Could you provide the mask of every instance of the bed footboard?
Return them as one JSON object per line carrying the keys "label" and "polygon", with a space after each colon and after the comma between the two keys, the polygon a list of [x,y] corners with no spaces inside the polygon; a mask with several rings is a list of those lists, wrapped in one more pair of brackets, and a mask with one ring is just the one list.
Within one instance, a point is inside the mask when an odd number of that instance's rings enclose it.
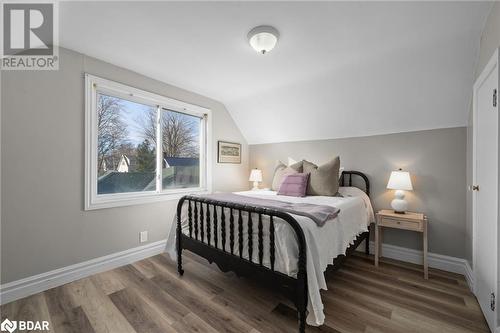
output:
{"label": "bed footboard", "polygon": [[[178,271],[181,276],[184,272],[182,265],[182,250],[187,249],[207,259],[210,263],[215,262],[222,271],[233,271],[240,276],[250,276],[265,285],[279,290],[295,304],[298,312],[299,332],[305,332],[305,325],[308,296],[305,237],[302,229],[296,220],[290,214],[272,209],[226,202],[195,196],[188,196],[181,197],[177,207],[177,255]],[[287,275],[275,270],[275,217],[285,221],[295,232],[299,252],[297,265],[298,271],[296,279]],[[270,267],[264,265],[264,228],[263,217],[267,217],[270,224],[265,226],[269,234],[268,241]],[[188,234],[182,233],[182,214],[184,205],[187,205]],[[244,256],[244,245],[246,241],[247,256]],[[254,244],[254,231],[257,235],[257,244]],[[217,216],[218,212],[218,207],[221,215]],[[244,226],[247,232],[245,236],[244,231]],[[230,216],[225,216],[228,211]],[[257,260],[253,260],[256,254]]]}

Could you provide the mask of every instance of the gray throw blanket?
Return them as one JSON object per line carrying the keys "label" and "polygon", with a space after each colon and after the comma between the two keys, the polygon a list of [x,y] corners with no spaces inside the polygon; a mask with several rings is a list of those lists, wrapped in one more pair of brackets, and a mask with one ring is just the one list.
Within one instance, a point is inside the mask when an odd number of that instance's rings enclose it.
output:
{"label": "gray throw blanket", "polygon": [[264,199],[235,194],[233,193],[216,193],[218,194],[200,195],[202,197],[220,201],[235,203],[246,205],[256,206],[278,210],[293,214],[307,217],[314,221],[320,227],[324,225],[328,220],[332,220],[339,214],[340,210],[338,208],[326,205],[320,205],[305,203],[294,203],[268,199]]}

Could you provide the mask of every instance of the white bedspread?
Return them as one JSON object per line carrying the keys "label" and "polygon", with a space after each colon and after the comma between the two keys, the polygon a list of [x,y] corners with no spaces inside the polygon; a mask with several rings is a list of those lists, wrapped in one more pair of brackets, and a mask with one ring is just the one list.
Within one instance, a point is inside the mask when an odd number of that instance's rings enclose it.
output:
{"label": "white bedspread", "polygon": [[[308,290],[309,294],[307,324],[317,326],[322,325],[324,321],[323,305],[320,294],[320,289],[328,290],[323,273],[334,258],[341,254],[345,254],[345,250],[355,239],[357,235],[368,230],[367,226],[374,221],[374,213],[368,196],[358,188],[352,187],[342,187],[338,190],[344,197],[309,196],[303,198],[284,196],[279,196],[273,191],[255,191],[235,192],[238,194],[261,198],[269,198],[289,202],[299,202],[334,206],[340,209],[338,217],[328,222],[322,227],[318,227],[313,221],[306,217],[293,215],[302,228],[306,239]],[[290,276],[296,277],[297,271],[298,248],[294,231],[287,223],[279,219],[275,219],[275,244],[276,252],[275,269]],[[167,242],[166,251],[176,261],[175,234],[176,224],[174,220]],[[264,228],[264,265],[270,268],[268,237],[269,237],[268,226],[269,221],[263,220]],[[256,246],[257,242],[257,235],[256,218],[254,217],[253,239],[254,249],[252,257],[254,262],[258,262]],[[243,257],[248,258],[247,246],[248,232],[244,227],[244,246]],[[188,234],[187,214],[183,212],[182,221],[183,233]],[[226,217],[226,223],[227,243],[229,243],[228,211]],[[234,249],[238,249],[238,241],[236,236]],[[219,224],[219,243],[221,238],[220,222]],[[219,210],[218,214],[219,220],[221,215]],[[246,214],[243,221],[247,220]]]}

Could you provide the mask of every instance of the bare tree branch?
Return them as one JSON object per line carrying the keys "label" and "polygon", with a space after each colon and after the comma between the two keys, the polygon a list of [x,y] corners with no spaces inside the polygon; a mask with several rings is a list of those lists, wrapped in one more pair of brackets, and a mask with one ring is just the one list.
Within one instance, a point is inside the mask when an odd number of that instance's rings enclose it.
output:
{"label": "bare tree branch", "polygon": [[[162,149],[166,156],[171,157],[199,157],[199,135],[197,127],[193,120],[187,115],[172,111],[163,111],[160,123],[162,130]],[[143,120],[142,129],[144,138],[156,145],[157,140],[156,135],[156,112],[152,109],[144,121]]]}
{"label": "bare tree branch", "polygon": [[121,104],[120,99],[104,95],[99,94],[97,103],[98,123],[98,170],[101,174],[104,170],[104,163],[107,157],[109,157],[120,144],[124,144],[127,132],[126,130],[126,126],[120,117],[120,113],[123,109],[123,105]]}

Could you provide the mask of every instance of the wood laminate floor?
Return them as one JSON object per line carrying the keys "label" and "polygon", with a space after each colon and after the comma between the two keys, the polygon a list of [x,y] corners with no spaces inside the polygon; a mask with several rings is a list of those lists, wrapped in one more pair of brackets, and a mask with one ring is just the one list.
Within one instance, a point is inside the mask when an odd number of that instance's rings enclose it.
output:
{"label": "wood laminate floor", "polygon": [[[159,255],[119,268],[76,281],[5,305],[1,307],[1,317],[13,320],[50,320],[51,332],[114,332],[118,333],[167,332],[246,332],[250,333],[279,332],[298,332],[296,313],[291,304],[280,296],[247,279],[239,278],[231,273],[223,273],[203,259],[184,251],[185,274],[181,279],[177,274],[176,265],[164,255]],[[356,254],[347,260],[341,269],[328,276],[328,291],[322,291],[326,317],[325,325],[319,328],[307,326],[307,332],[363,332],[367,333],[420,332],[458,333],[463,332],[489,332],[476,300],[469,290],[463,276],[431,269],[429,281],[423,280],[420,266],[383,259],[379,268],[373,267],[373,259],[361,254]]]}

